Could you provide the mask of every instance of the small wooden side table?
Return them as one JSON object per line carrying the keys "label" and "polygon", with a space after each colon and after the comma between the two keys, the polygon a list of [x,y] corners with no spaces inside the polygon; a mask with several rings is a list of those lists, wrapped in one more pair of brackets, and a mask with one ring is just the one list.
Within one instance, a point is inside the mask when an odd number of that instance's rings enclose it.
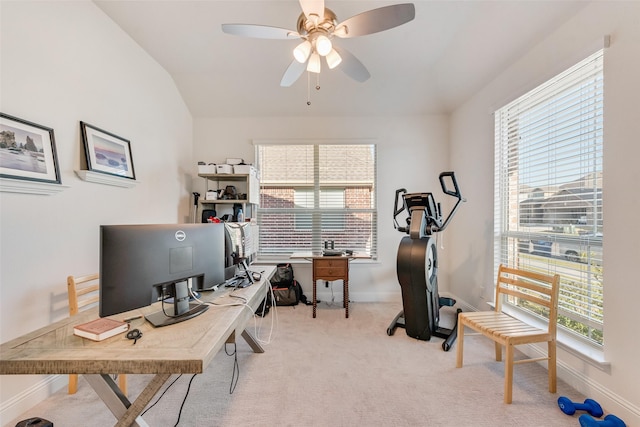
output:
{"label": "small wooden side table", "polygon": [[372,259],[369,255],[355,252],[350,254],[345,254],[338,256],[324,256],[320,253],[304,252],[291,253],[290,259],[304,259],[312,262],[313,294],[313,317],[316,318],[317,300],[317,280],[323,280],[332,281],[339,280],[343,280],[343,306],[345,309],[345,317],[349,318],[349,292],[348,288],[349,282],[349,262],[354,259]]}
{"label": "small wooden side table", "polygon": [[333,256],[329,257],[312,257],[313,281],[313,318],[316,318],[317,297],[316,299],[317,289],[317,280],[323,280],[330,281],[343,280],[343,306],[345,309],[345,317],[349,318],[349,310],[348,306],[349,300],[348,286],[349,280],[349,258],[345,256]]}

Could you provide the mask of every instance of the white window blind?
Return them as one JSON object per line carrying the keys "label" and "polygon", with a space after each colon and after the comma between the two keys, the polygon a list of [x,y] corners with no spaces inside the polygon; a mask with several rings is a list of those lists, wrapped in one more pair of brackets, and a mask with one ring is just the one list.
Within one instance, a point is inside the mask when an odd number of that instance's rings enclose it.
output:
{"label": "white window blind", "polygon": [[[596,345],[603,345],[603,213],[602,209],[603,157],[603,51],[600,51],[495,112],[495,208],[496,270],[499,263],[529,270],[559,274],[561,278],[558,321],[560,326]],[[525,310],[532,310],[518,301],[510,302]]]}
{"label": "white window blind", "polygon": [[324,241],[334,241],[335,249],[349,249],[367,254],[375,258],[377,254],[376,226],[377,222],[376,199],[376,146],[371,144],[257,144],[257,156],[260,175],[260,205],[258,211],[258,221],[260,228],[259,257],[278,257],[287,256],[294,252],[308,251],[321,252]]}

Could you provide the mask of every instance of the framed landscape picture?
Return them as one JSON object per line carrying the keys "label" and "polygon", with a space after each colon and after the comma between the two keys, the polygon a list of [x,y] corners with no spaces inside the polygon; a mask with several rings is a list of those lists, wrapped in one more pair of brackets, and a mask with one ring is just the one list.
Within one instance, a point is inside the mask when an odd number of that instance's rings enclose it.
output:
{"label": "framed landscape picture", "polygon": [[53,129],[2,113],[0,113],[0,177],[5,178],[61,184],[61,180],[58,163]]}
{"label": "framed landscape picture", "polygon": [[112,133],[106,131],[81,121],[81,132],[84,145],[88,170],[122,177],[135,180],[135,175],[131,150],[129,141]]}

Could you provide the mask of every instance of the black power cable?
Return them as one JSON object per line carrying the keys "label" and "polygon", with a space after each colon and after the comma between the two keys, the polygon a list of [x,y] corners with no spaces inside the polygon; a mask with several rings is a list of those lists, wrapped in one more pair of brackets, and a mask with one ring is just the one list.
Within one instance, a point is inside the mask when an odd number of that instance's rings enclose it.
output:
{"label": "black power cable", "polygon": [[178,414],[178,418],[174,427],[177,427],[180,421],[182,411],[189,393],[191,386],[191,385],[197,374],[193,374],[189,382],[188,387],[183,400]]}
{"label": "black power cable", "polygon": [[227,350],[227,344],[225,344],[225,353],[229,356],[234,356],[234,364],[233,368],[231,381],[230,385],[229,394],[233,394],[239,379],[240,372],[239,367],[237,356],[237,349],[235,341],[233,344],[233,352],[229,353]]}

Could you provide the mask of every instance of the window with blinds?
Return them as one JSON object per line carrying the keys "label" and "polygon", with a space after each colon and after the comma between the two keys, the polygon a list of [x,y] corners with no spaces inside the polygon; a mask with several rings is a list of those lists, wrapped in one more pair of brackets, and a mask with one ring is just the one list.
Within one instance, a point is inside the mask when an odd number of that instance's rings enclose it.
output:
{"label": "window with blinds", "polygon": [[[495,261],[509,266],[548,273],[558,273],[561,277],[558,325],[563,328],[598,346],[603,346],[603,212],[602,208],[603,156],[603,51],[600,51],[495,112]],[[525,304],[515,299],[512,304],[524,310],[533,311]],[[543,317],[544,313],[532,313]]]}
{"label": "window with blinds", "polygon": [[377,258],[376,163],[376,148],[374,144],[279,144],[257,143],[256,148],[257,165],[260,171],[260,205],[257,214],[260,232],[259,245],[259,256],[263,258],[281,258],[295,252],[321,252],[325,241],[333,241],[335,249],[349,249],[369,255],[373,258]]}

